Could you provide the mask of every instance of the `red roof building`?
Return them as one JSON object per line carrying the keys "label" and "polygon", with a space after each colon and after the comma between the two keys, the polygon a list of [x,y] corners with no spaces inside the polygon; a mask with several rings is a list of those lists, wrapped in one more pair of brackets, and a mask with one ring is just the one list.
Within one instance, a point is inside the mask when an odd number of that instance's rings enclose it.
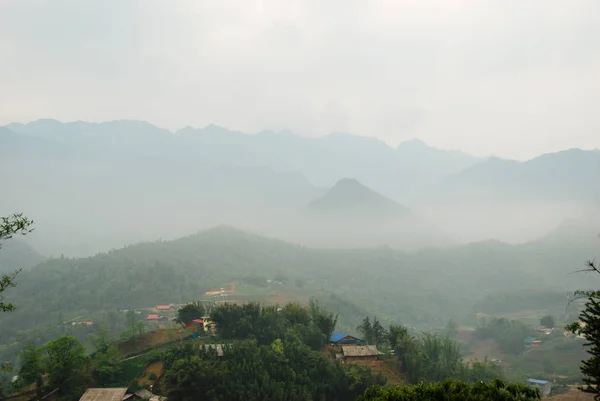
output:
{"label": "red roof building", "polygon": [[156,310],[166,311],[167,310],[171,310],[171,306],[167,305],[158,305],[157,307],[156,305]]}
{"label": "red roof building", "polygon": [[185,328],[188,328],[196,326],[203,326],[204,322],[203,319],[195,319],[185,324]]}
{"label": "red roof building", "polygon": [[146,319],[147,320],[159,320],[159,315],[157,314],[149,314]]}

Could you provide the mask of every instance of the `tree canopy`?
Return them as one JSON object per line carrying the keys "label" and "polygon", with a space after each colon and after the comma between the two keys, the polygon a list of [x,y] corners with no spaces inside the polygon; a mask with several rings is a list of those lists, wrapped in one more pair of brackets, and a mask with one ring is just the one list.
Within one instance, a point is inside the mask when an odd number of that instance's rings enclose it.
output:
{"label": "tree canopy", "polygon": [[468,383],[460,381],[445,381],[437,383],[421,384],[413,386],[399,386],[388,389],[374,387],[367,390],[364,395],[358,398],[359,401],[435,401],[439,400],[454,401],[487,401],[492,400],[513,401],[532,401],[541,399],[541,394],[539,389],[520,384],[510,384],[497,379],[490,382],[482,382]]}
{"label": "tree canopy", "polygon": [[[29,219],[21,214],[14,214],[7,217],[0,217],[0,249],[2,245],[1,241],[12,238],[13,235],[25,235],[31,232],[33,221]],[[4,274],[0,276],[0,312],[4,312],[11,311],[15,308],[13,304],[4,302],[4,298],[3,293],[9,288],[16,286],[15,279],[20,270],[18,268],[13,274]]]}

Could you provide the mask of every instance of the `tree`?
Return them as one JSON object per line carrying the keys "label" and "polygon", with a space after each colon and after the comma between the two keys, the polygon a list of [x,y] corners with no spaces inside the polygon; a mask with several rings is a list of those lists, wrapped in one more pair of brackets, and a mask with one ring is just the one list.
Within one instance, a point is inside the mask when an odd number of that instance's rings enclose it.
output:
{"label": "tree", "polygon": [[309,310],[311,314],[311,318],[313,323],[320,329],[327,339],[329,339],[334,331],[337,324],[338,318],[338,314],[329,313],[321,307],[319,303],[314,300],[310,300],[309,305]]}
{"label": "tree", "polygon": [[21,363],[21,367],[19,371],[19,378],[22,382],[23,385],[28,385],[35,382],[39,375],[43,373],[43,362],[41,350],[31,343],[25,346],[20,355]]}
{"label": "tree", "polygon": [[[50,386],[60,388],[63,394],[67,392],[66,390],[76,389],[78,386],[82,385],[86,377],[85,370],[88,358],[85,354],[85,348],[74,338],[70,336],[64,336],[48,343],[43,349],[46,356],[46,371],[48,374]],[[61,387],[68,382],[68,386]]]}
{"label": "tree", "polygon": [[[21,214],[14,214],[7,217],[0,217],[0,241],[12,238],[13,235],[26,235],[32,231],[31,226],[34,222]],[[3,302],[4,298],[3,293],[9,288],[16,287],[15,279],[17,275],[21,270],[19,269],[11,274],[3,274],[0,278],[0,311],[5,312],[14,310],[15,306],[10,303]],[[0,249],[1,247],[1,241],[0,243]]]}
{"label": "tree", "polygon": [[91,334],[87,337],[94,347],[96,352],[101,352],[105,353],[111,345],[112,341],[111,335],[107,329],[101,327],[96,334]]}
{"label": "tree", "polygon": [[[0,241],[12,238],[14,234],[15,235],[26,235],[32,231],[31,226],[34,222],[21,214],[14,214],[10,216],[6,217],[0,217]],[[0,247],[1,249],[1,242]]]}
{"label": "tree", "polygon": [[114,346],[110,346],[104,350],[95,353],[91,362],[92,374],[97,381],[104,386],[112,384],[121,372],[121,368],[119,364],[121,357],[118,348]]}
{"label": "tree", "polygon": [[177,313],[176,322],[182,324],[186,324],[193,321],[193,320],[202,318],[206,312],[204,306],[201,302],[197,301],[195,302],[189,303],[180,308]]}
{"label": "tree", "polygon": [[402,326],[390,325],[387,334],[387,339],[389,344],[391,348],[395,350],[398,344],[398,341],[402,341],[403,338],[408,337],[408,329]]}
{"label": "tree", "polygon": [[385,330],[376,317],[373,318],[372,329],[372,342],[378,347],[384,343],[387,336]]}
{"label": "tree", "polygon": [[[583,392],[595,394],[595,398],[600,398],[600,290],[594,290],[590,291],[577,291],[575,295],[579,298],[583,297],[587,298],[584,310],[581,312],[579,321],[567,326],[567,329],[580,334],[588,341],[584,344],[591,358],[582,362],[580,369],[583,375],[583,380],[584,386],[580,388]],[[600,273],[600,268],[594,261],[587,261],[587,267],[582,271]]]}
{"label": "tree", "polygon": [[422,383],[415,386],[398,386],[386,389],[379,387],[374,387],[367,390],[363,396],[359,397],[359,401],[410,401],[433,400],[462,401],[486,401],[490,400],[517,401],[531,401],[541,399],[541,393],[539,389],[530,387],[522,384],[509,384],[501,380],[497,379],[487,383],[481,381],[470,384],[460,381],[448,381],[426,384]]}
{"label": "tree", "polygon": [[369,317],[367,315],[357,327],[357,330],[362,334],[363,340],[370,344],[371,342],[372,344],[373,336],[373,331],[371,322]]}
{"label": "tree", "polygon": [[555,327],[555,323],[554,318],[550,315],[549,315],[542,317],[540,320],[540,325],[545,327],[548,328],[553,328]]}
{"label": "tree", "polygon": [[450,319],[447,324],[445,329],[445,333],[448,337],[453,338],[458,334],[458,324],[452,319]]}

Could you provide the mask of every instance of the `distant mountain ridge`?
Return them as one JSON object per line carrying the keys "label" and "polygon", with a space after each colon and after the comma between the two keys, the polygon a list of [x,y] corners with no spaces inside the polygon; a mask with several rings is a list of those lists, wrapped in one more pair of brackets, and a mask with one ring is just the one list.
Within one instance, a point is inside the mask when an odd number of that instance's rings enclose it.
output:
{"label": "distant mountain ridge", "polygon": [[[312,224],[305,230],[314,238],[324,237],[323,241],[339,246],[346,244],[356,247],[365,247],[386,245],[401,249],[410,249],[426,247],[448,246],[455,243],[451,237],[426,220],[414,214],[406,207],[382,195],[362,184],[358,180],[351,178],[346,178],[339,181],[321,197],[309,203],[306,207],[305,212]],[[311,245],[319,246],[317,242]]]}
{"label": "distant mountain ridge", "polygon": [[8,124],[6,128],[18,133],[58,141],[66,145],[93,146],[99,149],[115,151],[126,151],[130,153],[169,159],[200,161],[240,166],[262,166],[278,171],[298,171],[316,186],[331,186],[341,178],[352,176],[381,192],[402,200],[404,195],[408,193],[407,187],[420,188],[423,180],[431,181],[442,175],[458,171],[482,160],[460,152],[435,149],[419,142],[420,146],[415,146],[415,141],[409,141],[396,149],[375,138],[342,133],[335,133],[319,137],[302,137],[286,131],[279,133],[264,130],[256,134],[246,134],[215,125],[199,128],[186,127],[174,132],[159,128],[142,121],[128,120],[97,123],[78,122],[62,123],[55,120],[45,119],[23,124]]}
{"label": "distant mountain ridge", "polygon": [[394,217],[405,216],[410,212],[407,208],[380,194],[363,185],[354,178],[344,178],[336,183],[327,193],[318,199],[314,200],[307,205],[308,212],[322,217],[340,215],[346,218],[387,218]]}
{"label": "distant mountain ridge", "polygon": [[0,273],[10,273],[22,269],[26,270],[33,267],[44,261],[46,258],[40,254],[27,243],[15,238],[2,242],[0,250]]}
{"label": "distant mountain ridge", "polygon": [[[54,120],[39,120],[28,124],[11,124],[0,128],[0,178],[5,190],[0,200],[0,215],[23,210],[40,224],[31,242],[44,253],[79,255],[159,237],[174,238],[196,230],[224,223],[316,246],[316,238],[328,240],[326,231],[314,237],[314,221],[308,222],[300,212],[311,202],[326,203],[328,198],[316,201],[346,177],[353,177],[366,188],[398,204],[374,200],[372,204],[382,204],[359,212],[368,222],[370,241],[363,246],[387,244],[394,225],[386,221],[388,234],[380,236],[374,226],[388,206],[392,211],[404,207],[428,227],[424,232],[440,231],[463,242],[496,238],[506,241],[523,242],[539,237],[567,217],[574,217],[599,199],[598,151],[571,150],[542,156],[526,162],[476,158],[462,152],[436,149],[418,140],[409,140],[394,149],[378,139],[338,133],[316,138],[304,137],[285,131],[279,133],[264,131],[251,135],[214,125],[199,129],[187,127],[173,133],[142,121],[80,122],[64,123]],[[364,237],[353,218],[339,224],[333,236],[343,230],[357,231],[355,239],[346,245],[334,240],[332,246],[361,246],[357,241]],[[334,205],[341,211],[357,199],[342,191]],[[426,241],[424,236],[418,241],[432,247],[445,241]],[[403,246],[400,234],[393,243]],[[327,215],[336,213],[331,207]]]}

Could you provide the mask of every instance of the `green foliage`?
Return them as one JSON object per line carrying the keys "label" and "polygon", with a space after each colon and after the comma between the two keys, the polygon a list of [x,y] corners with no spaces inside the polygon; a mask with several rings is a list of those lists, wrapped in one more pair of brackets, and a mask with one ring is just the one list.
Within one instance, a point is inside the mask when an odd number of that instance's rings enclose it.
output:
{"label": "green foliage", "polygon": [[297,304],[290,303],[281,308],[274,306],[266,306],[255,303],[247,303],[242,305],[226,303],[213,308],[211,312],[211,319],[216,325],[218,334],[221,338],[229,340],[237,340],[253,338],[261,345],[271,344],[275,340],[282,338],[289,328],[294,328],[301,337],[304,343],[315,349],[320,349],[334,330],[338,317],[327,312],[316,302],[312,302],[308,307],[303,307]]}
{"label": "green foliage", "polygon": [[[587,291],[581,293],[587,295],[587,300],[585,307],[580,316],[580,322],[574,323],[567,327],[571,331],[579,333],[584,336],[587,341],[585,345],[590,356],[588,359],[582,362],[581,369],[583,376],[584,387],[581,388],[585,392],[595,394],[596,398],[600,397],[600,291]],[[588,264],[588,271],[600,273],[600,269],[595,263],[590,261]]]}
{"label": "green foliage", "polygon": [[48,385],[51,389],[60,388],[59,392],[66,398],[73,398],[82,391],[88,378],[88,363],[89,359],[85,354],[85,348],[75,338],[68,336],[64,336],[50,342],[42,348],[45,358],[45,370],[48,375]]}
{"label": "green foliage", "polygon": [[206,311],[204,306],[201,302],[197,301],[196,302],[192,302],[185,305],[179,309],[177,314],[176,321],[177,322],[182,324],[186,324],[196,319],[200,319],[205,315]]}
{"label": "green foliage", "polygon": [[487,362],[475,362],[468,366],[463,362],[459,344],[448,337],[428,333],[424,333],[417,337],[410,336],[407,329],[400,326],[391,326],[389,332],[394,334],[389,344],[395,343],[395,354],[398,359],[400,371],[404,374],[407,381],[414,384],[422,382],[436,382],[448,379],[461,379],[471,382],[483,380],[490,380],[501,376],[500,368]]}
{"label": "green foliage", "polygon": [[[0,217],[0,240],[1,241],[12,238],[13,235],[26,235],[32,231],[31,226],[34,222],[21,214],[14,214],[7,217]],[[2,274],[0,277],[0,312],[7,312],[15,309],[14,305],[10,303],[5,303],[3,293],[9,288],[16,286],[15,279],[17,275],[21,270],[19,269],[11,274]],[[0,249],[3,244],[0,242]]]}
{"label": "green foliage", "polygon": [[445,328],[445,335],[449,337],[450,338],[455,338],[458,333],[458,325],[454,320],[450,319],[447,324]]}
{"label": "green foliage", "polygon": [[84,367],[87,360],[85,353],[85,349],[74,337],[65,336],[50,342],[43,348],[46,358],[46,370],[49,375],[49,383],[53,386],[58,387],[80,374]]}
{"label": "green foliage", "polygon": [[16,285],[15,279],[17,275],[22,270],[18,270],[13,273],[9,275],[3,274],[0,278],[0,312],[6,312],[13,311],[15,308],[13,304],[4,302],[4,297],[2,294],[9,288],[15,287]]}
{"label": "green foliage", "polygon": [[395,350],[399,343],[403,343],[408,336],[409,338],[408,328],[401,326],[394,325],[390,325],[387,334],[388,339],[388,343],[393,350]]}
{"label": "green foliage", "polygon": [[32,228],[33,221],[24,216],[21,212],[7,217],[0,217],[0,241],[12,238],[13,235],[25,235],[31,232]]}
{"label": "green foliage", "polygon": [[491,338],[495,340],[502,352],[517,355],[521,354],[525,349],[525,345],[524,340],[528,337],[534,334],[530,328],[520,322],[503,318],[493,319],[484,326],[477,328],[474,334],[474,338],[481,340]]}
{"label": "green foliage", "polygon": [[119,363],[121,358],[118,348],[114,346],[110,346],[107,348],[96,352],[93,356],[91,363],[92,375],[100,385],[104,386],[108,386],[116,381],[121,373],[121,367]]}
{"label": "green foliage", "polygon": [[199,348],[184,344],[169,351],[163,359],[166,369],[164,379],[169,401],[197,400],[200,393],[206,400],[305,400],[310,399],[353,400],[370,386],[384,383],[382,376],[373,376],[369,368],[354,366],[345,367],[335,363],[322,352],[312,350],[302,339],[295,329],[288,328],[283,336],[268,344],[260,345],[256,340],[247,340],[224,346],[224,355],[219,360],[215,351],[206,347]]}
{"label": "green foliage", "polygon": [[19,372],[19,378],[24,386],[35,382],[38,377],[44,372],[43,359],[42,350],[36,347],[32,344],[27,344],[20,355],[21,365]]}
{"label": "green foliage", "polygon": [[136,315],[132,310],[128,311],[126,316],[128,328],[121,333],[121,339],[138,339],[146,330],[146,326],[142,321],[138,319],[137,315]]}
{"label": "green foliage", "polygon": [[379,321],[376,317],[373,317],[372,322],[367,315],[363,320],[357,329],[363,337],[362,339],[369,344],[380,346],[384,344],[388,339],[388,334]]}
{"label": "green foliage", "polygon": [[323,309],[319,303],[313,299],[309,303],[309,310],[311,315],[312,321],[320,330],[325,336],[326,340],[331,336],[334,331],[338,321],[339,316],[336,314],[330,313]]}
{"label": "green foliage", "polygon": [[495,380],[487,383],[483,382],[476,382],[471,384],[460,381],[448,381],[426,384],[422,383],[413,387],[405,386],[398,386],[390,389],[378,388],[377,387],[367,390],[362,397],[358,397],[360,401],[435,401],[439,400],[452,401],[529,401],[542,399],[539,389],[530,387],[520,384],[509,384],[500,380]]}
{"label": "green foliage", "polygon": [[554,318],[550,315],[546,315],[540,319],[540,325],[545,327],[548,328],[553,328],[555,327],[555,323]]}

